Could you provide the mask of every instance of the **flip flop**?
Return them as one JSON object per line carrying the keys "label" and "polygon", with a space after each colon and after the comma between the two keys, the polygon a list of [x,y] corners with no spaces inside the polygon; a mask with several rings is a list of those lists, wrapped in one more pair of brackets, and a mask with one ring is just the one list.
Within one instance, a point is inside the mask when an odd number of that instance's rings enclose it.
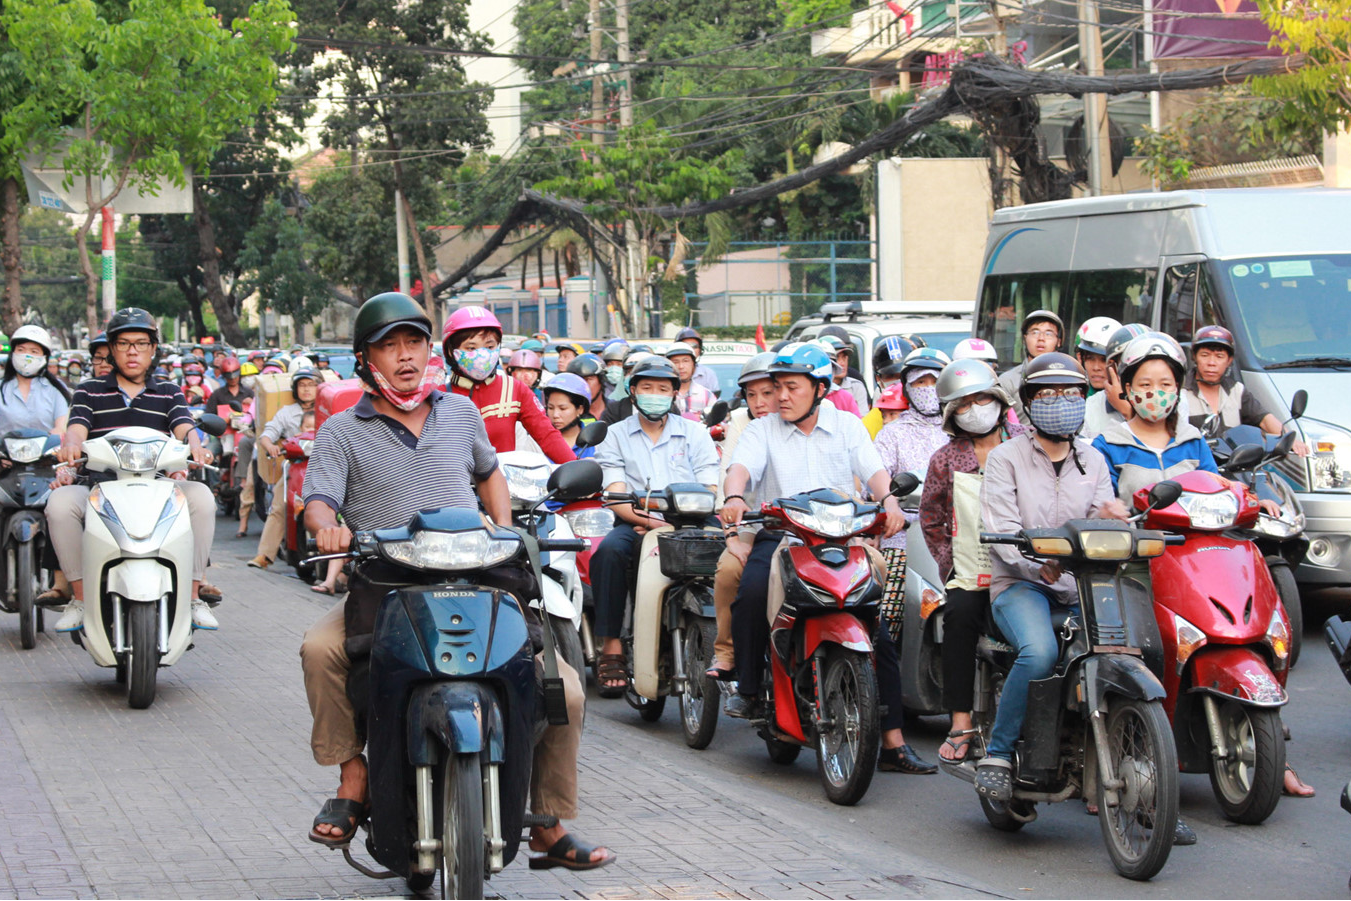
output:
{"label": "flip flop", "polygon": [[60,607],[65,605],[72,600],[72,595],[64,592],[57,588],[53,587],[39,594],[34,600],[34,604],[40,607]]}
{"label": "flip flop", "polygon": [[[314,820],[309,836],[311,841],[334,848],[340,847],[349,843],[359,827],[367,819],[370,809],[370,804],[347,799],[333,798],[325,801],[321,810]],[[341,833],[324,835],[315,831],[318,825],[327,825],[344,829]]]}
{"label": "flip flop", "polygon": [[734,677],[734,670],[730,668],[723,668],[715,664],[708,668],[705,672],[705,677],[721,681],[731,681]]}
{"label": "flip flop", "polygon": [[[600,847],[579,842],[568,832],[545,852],[541,855],[529,858],[529,869],[547,869],[560,866],[572,870],[586,870],[599,868],[609,865],[617,859],[617,855],[612,852],[605,858],[593,861],[592,855]],[[568,852],[575,850],[575,859],[567,858]]]}
{"label": "flip flop", "polygon": [[1285,773],[1293,776],[1295,781],[1300,788],[1292,790],[1287,787],[1283,773],[1282,794],[1289,797],[1304,798],[1310,798],[1315,796],[1315,790],[1301,779],[1296,771],[1288,763],[1285,769]]}
{"label": "flip flop", "polygon": [[311,591],[317,593],[329,595],[333,595],[337,593],[326,585],[321,583],[317,585],[311,586]]}
{"label": "flip flop", "polygon": [[954,756],[950,757],[943,757],[940,750],[939,758],[942,763],[953,765],[965,762],[969,756],[972,737],[977,733],[977,729],[967,729],[965,730],[952,730],[947,735],[943,745],[952,749]]}

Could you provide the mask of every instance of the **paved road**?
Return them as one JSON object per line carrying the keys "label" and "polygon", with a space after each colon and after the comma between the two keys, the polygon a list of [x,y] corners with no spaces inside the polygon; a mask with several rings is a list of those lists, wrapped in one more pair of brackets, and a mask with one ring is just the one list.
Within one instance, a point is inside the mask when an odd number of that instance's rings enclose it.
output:
{"label": "paved road", "polygon": [[[1351,692],[1312,632],[1286,714],[1295,736],[1290,757],[1320,792],[1312,801],[1284,801],[1264,827],[1229,827],[1217,812],[1204,777],[1183,776],[1183,810],[1201,835],[1198,847],[1176,850],[1164,872],[1150,884],[1130,883],[1113,875],[1095,822],[1075,803],[1057,805],[1017,836],[1004,836],[986,827],[970,788],[956,779],[879,774],[868,796],[855,809],[838,808],[824,801],[809,757],[786,769],[772,765],[747,725],[725,719],[711,748],[699,754],[683,747],[673,704],[659,724],[644,724],[620,701],[592,700],[583,752],[583,812],[574,829],[619,851],[617,865],[586,875],[529,870],[519,860],[489,884],[501,897],[1145,897],[1346,897],[1351,821],[1336,805],[1340,785],[1351,772]],[[68,641],[45,634],[34,651],[20,651],[15,617],[0,620],[0,897],[269,897],[400,896],[402,881],[369,881],[304,836],[314,812],[333,785],[333,772],[315,767],[308,754],[308,719],[296,652],[302,632],[328,602],[287,575],[246,569],[253,543],[220,537],[212,576],[227,592],[220,633],[204,637],[179,665],[161,672],[160,695],[150,711],[129,711],[111,677]],[[907,736],[931,758],[944,728],[937,720],[910,724]]]}

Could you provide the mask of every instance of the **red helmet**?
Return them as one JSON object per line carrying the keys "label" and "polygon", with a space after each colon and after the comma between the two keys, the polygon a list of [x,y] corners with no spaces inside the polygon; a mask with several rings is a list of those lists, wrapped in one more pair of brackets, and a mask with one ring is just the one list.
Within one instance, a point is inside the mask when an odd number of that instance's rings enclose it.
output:
{"label": "red helmet", "polygon": [[232,356],[228,356],[219,363],[219,368],[222,375],[227,375],[239,372],[242,367],[237,357]]}
{"label": "red helmet", "polygon": [[443,329],[443,351],[451,338],[456,332],[471,330],[489,329],[497,332],[499,341],[503,331],[503,327],[495,315],[486,308],[478,306],[466,306],[455,310],[447,320]]}
{"label": "red helmet", "polygon": [[1194,357],[1196,350],[1203,346],[1220,347],[1227,351],[1232,356],[1234,352],[1234,339],[1232,333],[1225,327],[1218,325],[1208,325],[1197,329],[1193,336],[1191,347],[1191,351]]}
{"label": "red helmet", "polygon": [[876,405],[880,410],[893,410],[902,411],[907,409],[909,405],[904,393],[902,384],[896,383],[885,389],[878,397]]}

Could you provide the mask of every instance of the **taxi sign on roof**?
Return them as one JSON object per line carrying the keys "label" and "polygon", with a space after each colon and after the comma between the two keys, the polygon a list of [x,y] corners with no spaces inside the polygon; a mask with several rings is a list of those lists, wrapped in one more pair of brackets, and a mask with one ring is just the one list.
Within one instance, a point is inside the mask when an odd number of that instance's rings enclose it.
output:
{"label": "taxi sign on roof", "polygon": [[703,343],[703,354],[753,355],[760,352],[758,346],[753,343],[745,342],[733,342],[712,341]]}

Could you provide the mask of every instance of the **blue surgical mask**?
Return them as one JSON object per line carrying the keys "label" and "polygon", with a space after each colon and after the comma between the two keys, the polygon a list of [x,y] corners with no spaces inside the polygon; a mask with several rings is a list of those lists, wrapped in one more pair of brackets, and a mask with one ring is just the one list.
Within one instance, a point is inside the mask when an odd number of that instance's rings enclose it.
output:
{"label": "blue surgical mask", "polygon": [[652,421],[657,421],[669,414],[673,406],[674,396],[659,394],[633,395],[634,402],[641,415]]}
{"label": "blue surgical mask", "polygon": [[605,380],[612,386],[617,385],[623,380],[623,373],[621,367],[608,367],[604,373]]}
{"label": "blue surgical mask", "polygon": [[1071,436],[1077,433],[1082,426],[1084,421],[1086,400],[1082,397],[1059,397],[1044,399],[1034,398],[1028,406],[1028,414],[1031,421],[1038,431],[1048,436]]}

